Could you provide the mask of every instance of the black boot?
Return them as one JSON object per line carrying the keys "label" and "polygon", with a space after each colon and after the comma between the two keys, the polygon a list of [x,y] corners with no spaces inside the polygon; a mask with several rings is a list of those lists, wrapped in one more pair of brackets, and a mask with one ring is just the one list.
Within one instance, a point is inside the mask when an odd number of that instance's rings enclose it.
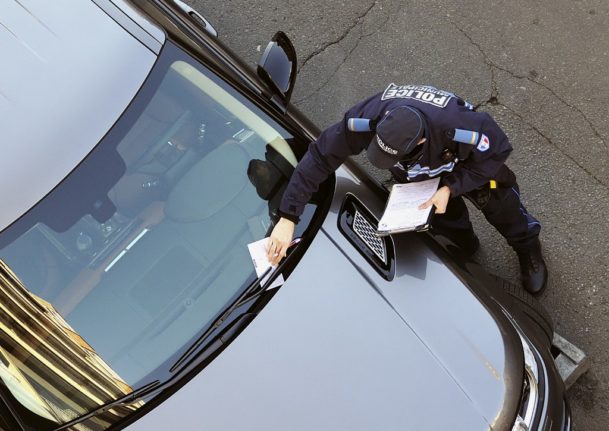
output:
{"label": "black boot", "polygon": [[542,256],[541,249],[541,244],[538,242],[528,250],[519,250],[517,253],[519,260],[522,284],[525,290],[532,294],[540,294],[545,288],[547,283],[548,273],[547,268]]}

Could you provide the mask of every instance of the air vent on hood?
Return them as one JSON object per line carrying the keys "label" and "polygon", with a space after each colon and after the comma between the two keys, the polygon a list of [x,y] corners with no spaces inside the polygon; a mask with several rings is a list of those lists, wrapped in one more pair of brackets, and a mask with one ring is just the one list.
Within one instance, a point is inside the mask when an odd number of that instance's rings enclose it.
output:
{"label": "air vent on hood", "polygon": [[356,210],[355,213],[353,225],[353,230],[365,243],[382,262],[386,264],[387,260],[386,251],[383,239],[378,236],[375,229],[365,218],[360,212]]}
{"label": "air vent on hood", "polygon": [[394,275],[394,249],[392,240],[390,236],[382,237],[378,236],[377,231],[378,221],[366,207],[356,198],[352,194],[347,194],[343,203],[338,220],[339,229],[351,243],[385,279],[392,280]]}

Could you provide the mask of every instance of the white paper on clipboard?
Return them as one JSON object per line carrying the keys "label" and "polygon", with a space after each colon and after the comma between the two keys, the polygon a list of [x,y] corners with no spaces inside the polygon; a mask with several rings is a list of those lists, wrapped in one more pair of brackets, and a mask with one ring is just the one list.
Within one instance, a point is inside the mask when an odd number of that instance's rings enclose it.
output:
{"label": "white paper on clipboard", "polygon": [[378,229],[379,234],[418,230],[417,228],[427,226],[432,208],[432,206],[421,211],[418,207],[430,199],[438,189],[440,178],[435,178],[428,180],[419,182],[393,185],[384,213],[379,222]]}

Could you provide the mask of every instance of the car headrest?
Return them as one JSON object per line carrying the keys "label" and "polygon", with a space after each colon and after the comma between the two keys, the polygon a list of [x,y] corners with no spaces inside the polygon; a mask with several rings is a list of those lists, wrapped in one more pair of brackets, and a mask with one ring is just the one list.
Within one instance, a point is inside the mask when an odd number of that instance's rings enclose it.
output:
{"label": "car headrest", "polygon": [[214,150],[192,167],[178,182],[170,193],[165,208],[165,213],[167,217],[175,221],[184,223],[200,221],[208,218],[218,213],[233,201],[249,182],[247,174],[247,170],[250,157],[239,144],[224,144]]}

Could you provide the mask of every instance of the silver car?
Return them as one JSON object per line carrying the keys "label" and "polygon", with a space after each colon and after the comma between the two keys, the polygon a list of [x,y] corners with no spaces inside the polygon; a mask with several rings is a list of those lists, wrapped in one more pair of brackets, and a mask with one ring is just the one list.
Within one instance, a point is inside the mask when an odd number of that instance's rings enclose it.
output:
{"label": "silver car", "polygon": [[0,230],[0,429],[7,430],[307,430],[570,431],[570,415],[550,350],[553,327],[546,313],[522,289],[486,273],[446,240],[423,233],[378,237],[375,232],[388,192],[350,161],[324,183],[308,205],[287,258],[276,269],[258,276],[247,246],[266,237],[275,222],[278,202],[295,165],[320,131],[289,103],[296,73],[296,55],[287,35],[277,33],[254,71],[217,40],[215,29],[200,15],[178,0],[5,0],[0,3],[0,45],[4,54],[0,75],[0,131],[3,143]]}

